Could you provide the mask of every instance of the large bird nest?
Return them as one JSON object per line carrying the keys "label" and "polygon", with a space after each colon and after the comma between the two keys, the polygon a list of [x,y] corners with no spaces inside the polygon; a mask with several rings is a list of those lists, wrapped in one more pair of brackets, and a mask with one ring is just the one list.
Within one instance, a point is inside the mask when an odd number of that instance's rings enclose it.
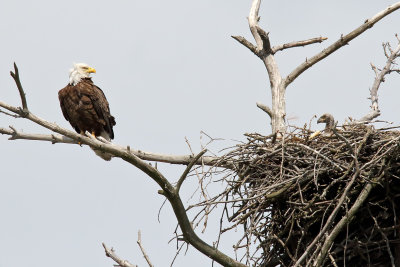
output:
{"label": "large bird nest", "polygon": [[[320,261],[321,266],[388,266],[400,259],[399,217],[400,177],[400,133],[393,128],[375,129],[371,126],[355,125],[337,129],[329,136],[322,134],[310,140],[311,131],[297,128],[280,140],[256,134],[248,134],[246,143],[238,145],[223,158],[227,160],[233,160],[236,170],[224,179],[228,182],[227,190],[222,194],[203,203],[209,205],[225,205],[223,217],[228,218],[229,227],[221,226],[221,233],[241,227],[244,234],[235,247],[238,251],[242,250],[248,264],[259,266],[293,266],[302,257],[301,263],[297,266],[312,266],[316,261]],[[321,252],[327,248],[326,257],[320,258]]]}

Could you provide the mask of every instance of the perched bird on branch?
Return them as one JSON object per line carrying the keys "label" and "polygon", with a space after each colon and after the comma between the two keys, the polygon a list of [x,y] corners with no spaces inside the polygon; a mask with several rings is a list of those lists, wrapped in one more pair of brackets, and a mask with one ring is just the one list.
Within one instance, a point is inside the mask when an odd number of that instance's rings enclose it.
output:
{"label": "perched bird on branch", "polygon": [[[114,138],[113,126],[116,124],[115,119],[110,113],[109,104],[102,90],[94,84],[90,76],[91,73],[96,73],[96,70],[84,63],[79,63],[74,65],[70,72],[68,85],[59,91],[58,93],[61,109],[66,120],[70,122],[71,125],[77,133],[84,135],[87,130],[90,133],[95,137],[100,136],[109,141]],[[111,160],[111,155],[98,150],[93,150],[96,154],[105,160]]]}

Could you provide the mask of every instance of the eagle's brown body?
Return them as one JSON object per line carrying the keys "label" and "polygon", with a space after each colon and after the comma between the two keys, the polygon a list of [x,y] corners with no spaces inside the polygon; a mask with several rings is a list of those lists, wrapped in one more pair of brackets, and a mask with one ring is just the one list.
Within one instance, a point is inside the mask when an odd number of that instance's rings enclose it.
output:
{"label": "eagle's brown body", "polygon": [[58,94],[62,111],[66,120],[68,120],[77,133],[83,134],[87,131],[93,133],[97,136],[104,136],[105,132],[111,140],[114,138],[113,126],[116,124],[115,119],[110,113],[109,104],[103,92],[100,88],[93,84],[91,78],[83,78],[75,85],[68,84],[65,88],[61,89]]}

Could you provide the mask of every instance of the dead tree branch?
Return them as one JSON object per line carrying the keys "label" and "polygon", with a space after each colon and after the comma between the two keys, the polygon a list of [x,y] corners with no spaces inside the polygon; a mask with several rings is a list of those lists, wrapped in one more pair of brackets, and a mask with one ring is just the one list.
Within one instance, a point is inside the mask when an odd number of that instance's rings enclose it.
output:
{"label": "dead tree branch", "polygon": [[130,262],[126,260],[122,260],[119,256],[116,255],[114,250],[112,247],[111,249],[107,247],[103,242],[102,245],[104,247],[106,256],[111,258],[113,260],[119,265],[117,266],[124,267],[139,267],[136,265],[134,265],[130,263]]}
{"label": "dead tree branch", "polygon": [[[138,157],[143,160],[156,162],[160,162],[179,165],[186,165],[190,164],[193,160],[193,155],[172,155],[149,152],[138,150],[133,149],[129,146],[124,147],[113,143],[107,145],[109,145],[115,148],[125,152],[130,153]],[[43,141],[51,142],[53,144],[59,143],[70,144],[78,144],[77,138],[82,138],[82,136],[76,134],[76,138],[71,138],[61,134],[39,134],[25,133],[17,130],[13,127],[9,129],[0,127],[0,134],[4,134],[10,136],[9,140],[15,140],[22,139],[26,140]],[[203,156],[194,163],[197,165],[203,164],[209,166],[218,166],[226,168],[233,168],[232,162],[228,161],[221,161],[219,157],[207,156]],[[43,120],[43,124],[44,123],[52,124],[55,128],[60,127],[47,121]],[[0,106],[7,105],[0,101]],[[64,128],[62,129],[66,131],[70,131]],[[70,133],[75,135],[75,131]],[[97,142],[94,139],[93,142]],[[92,138],[86,137],[90,139]]]}
{"label": "dead tree branch", "polygon": [[14,80],[18,89],[20,96],[22,104],[22,111],[24,111],[20,114],[25,114],[29,112],[28,109],[25,92],[24,91],[20,80],[18,67],[17,66],[15,62],[14,63],[14,72],[10,71],[10,74]]}
{"label": "dead tree branch", "polygon": [[259,51],[258,51],[256,46],[255,46],[250,42],[248,40],[241,36],[231,36],[232,38],[236,40],[244,46],[246,47],[257,56],[260,57]]}
{"label": "dead tree branch", "polygon": [[292,42],[281,45],[279,45],[272,47],[272,53],[274,54],[280,51],[290,48],[298,47],[302,46],[303,47],[307,45],[318,43],[320,43],[328,39],[327,37],[315,37],[317,38],[312,38],[307,40],[297,41]]}
{"label": "dead tree branch", "polygon": [[389,50],[390,54],[387,54],[386,47],[389,47],[389,43],[383,44],[384,52],[387,58],[386,65],[380,72],[375,65],[371,63],[371,67],[375,74],[375,78],[371,89],[370,90],[370,99],[372,103],[370,112],[363,117],[358,121],[363,122],[368,122],[379,116],[380,112],[378,102],[378,90],[381,84],[381,83],[385,81],[385,75],[389,74],[393,71],[397,71],[392,69],[392,65],[395,64],[395,59],[400,57],[400,40],[396,50]]}
{"label": "dead tree branch", "polygon": [[[320,43],[327,39],[326,37],[319,37],[301,41],[297,41],[271,47],[271,43],[269,37],[268,32],[264,31],[258,24],[260,19],[259,12],[261,0],[253,0],[248,18],[250,30],[257,44],[254,45],[243,37],[239,36],[231,36],[236,40],[246,47],[262,60],[267,70],[270,83],[272,102],[271,108],[264,109],[258,105],[257,106],[267,113],[271,119],[272,133],[277,134],[277,137],[281,137],[282,134],[286,133],[286,101],[285,97],[286,89],[294,80],[306,70],[315,64],[328,56],[337,50],[346,45],[352,40],[360,35],[383,18],[396,10],[400,8],[400,2],[392,5],[377,14],[371,18],[366,20],[363,24],[348,34],[340,37],[336,42],[312,57],[307,59],[284,78],[281,75],[277,64],[274,57],[275,53],[282,50],[316,43]],[[390,71],[398,71],[393,69]]]}
{"label": "dead tree branch", "polygon": [[270,114],[272,130],[272,133],[276,133],[280,135],[286,132],[286,126],[285,121],[286,113],[285,88],[282,87],[282,77],[280,73],[279,68],[275,60],[275,58],[272,52],[271,46],[268,34],[258,25],[259,19],[259,11],[261,0],[253,0],[248,19],[251,32],[257,44],[257,49],[259,52],[260,57],[264,64],[267,70],[269,78],[272,97],[272,106]]}
{"label": "dead tree branch", "polygon": [[179,191],[184,180],[185,180],[191,169],[199,160],[207,151],[207,149],[203,149],[201,152],[196,155],[193,159],[187,166],[185,170],[178,181],[176,187],[177,192],[179,193]]}
{"label": "dead tree branch", "polygon": [[400,1],[388,7],[375,15],[371,18],[366,20],[363,24],[351,32],[346,35],[340,37],[337,41],[320,52],[314,56],[308,59],[296,68],[286,77],[284,82],[285,88],[297,78],[301,74],[306,70],[312,66],[328,56],[337,50],[346,45],[352,40],[374,26],[374,24],[381,20],[383,18],[400,8]]}
{"label": "dead tree branch", "polygon": [[143,255],[149,266],[150,267],[154,267],[154,266],[151,262],[149,256],[147,255],[141,242],[141,232],[139,229],[138,233],[138,237],[137,244],[138,244]]}
{"label": "dead tree branch", "polygon": [[259,108],[268,114],[271,119],[272,117],[272,110],[267,106],[261,103],[257,102],[256,104],[258,108]]}

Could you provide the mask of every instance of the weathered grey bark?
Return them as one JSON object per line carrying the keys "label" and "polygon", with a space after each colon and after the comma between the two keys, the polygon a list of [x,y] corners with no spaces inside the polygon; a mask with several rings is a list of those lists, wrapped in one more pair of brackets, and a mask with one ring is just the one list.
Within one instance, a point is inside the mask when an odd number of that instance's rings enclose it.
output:
{"label": "weathered grey bark", "polygon": [[400,57],[400,40],[398,40],[398,45],[395,50],[392,50],[389,43],[383,44],[384,51],[387,58],[386,64],[384,68],[379,71],[375,65],[371,63],[372,68],[375,73],[375,78],[371,89],[370,90],[371,109],[369,113],[362,117],[358,122],[368,122],[379,116],[380,112],[378,102],[378,90],[381,84],[381,83],[385,81],[385,75],[389,74],[394,71],[400,73],[400,69],[392,69],[392,65],[393,65],[396,58]]}
{"label": "weathered grey bark", "polygon": [[[157,162],[181,165],[187,165],[191,163],[195,157],[192,155],[175,155],[156,153],[133,149],[129,146],[122,146],[112,143],[106,142],[102,145],[109,145],[124,152],[131,153],[143,160]],[[19,131],[12,126],[9,129],[0,127],[0,134],[9,135],[9,140],[16,140],[20,139],[24,140],[43,141],[50,142],[54,144],[58,143],[71,144],[78,144],[77,140],[63,135],[54,133],[52,134],[32,134]],[[229,168],[229,169],[234,168],[231,161],[222,160],[218,157],[208,156],[202,156],[193,163],[197,165],[203,164],[201,165]],[[10,106],[5,103],[0,101],[0,107],[14,109],[18,110],[18,108]],[[45,123],[52,125],[55,129],[60,126],[46,121]],[[91,140],[90,136],[87,137]]]}
{"label": "weathered grey bark", "polygon": [[248,19],[251,32],[257,44],[257,49],[260,53],[261,58],[267,70],[269,78],[272,97],[272,111],[270,115],[271,119],[272,133],[284,133],[286,130],[285,116],[286,118],[286,106],[285,95],[286,89],[283,85],[281,75],[270,45],[268,34],[263,31],[258,25],[259,17],[259,11],[261,0],[254,0],[251,7]]}
{"label": "weathered grey bark", "polygon": [[300,75],[306,70],[331,54],[340,48],[346,45],[352,40],[357,37],[383,18],[396,10],[400,8],[400,2],[392,5],[377,14],[371,18],[366,20],[363,24],[348,34],[341,37],[334,43],[308,59],[293,70],[290,74],[283,78],[280,73],[279,69],[274,57],[274,54],[285,49],[323,42],[328,38],[323,37],[319,37],[301,41],[293,42],[287,44],[271,47],[270,41],[267,33],[259,27],[258,23],[260,19],[259,12],[261,0],[253,0],[248,19],[251,32],[256,42],[256,46],[241,36],[231,36],[236,40],[245,46],[261,59],[266,67],[270,82],[272,108],[260,103],[256,104],[271,117],[272,133],[282,134],[286,132],[286,102],[285,98],[286,88]]}

